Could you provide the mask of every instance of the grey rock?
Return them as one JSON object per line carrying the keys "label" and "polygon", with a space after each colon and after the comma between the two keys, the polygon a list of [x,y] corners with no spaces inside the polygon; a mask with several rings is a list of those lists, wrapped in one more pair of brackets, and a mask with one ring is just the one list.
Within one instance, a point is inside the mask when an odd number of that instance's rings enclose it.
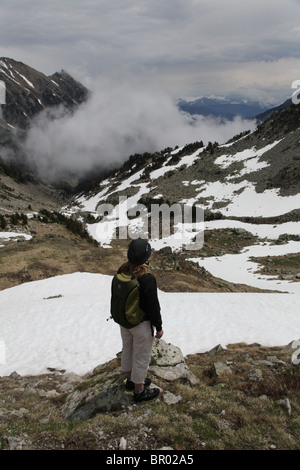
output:
{"label": "grey rock", "polygon": [[9,450],[29,450],[31,445],[31,444],[24,436],[13,437],[10,436],[6,438],[8,444]]}
{"label": "grey rock", "polygon": [[181,379],[185,379],[189,381],[191,385],[196,385],[199,383],[199,379],[195,375],[191,373],[187,366],[183,363],[174,366],[164,367],[153,366],[149,367],[149,371],[158,377],[170,382],[175,381]]}
{"label": "grey rock", "polygon": [[278,358],[275,356],[267,356],[266,360],[268,361],[275,362],[279,362]]}
{"label": "grey rock", "polygon": [[[81,84],[64,71],[57,72],[49,77],[21,62],[8,58],[4,59],[7,68],[12,68],[20,76],[27,77],[34,86],[29,88],[25,80],[17,81],[6,80],[6,75],[0,72],[0,79],[5,80],[9,94],[15,97],[14,100],[10,106],[4,106],[3,114],[4,120],[12,125],[21,129],[26,129],[30,123],[32,117],[36,115],[45,108],[53,106],[63,106],[67,109],[71,109],[85,101],[88,96],[88,90]],[[59,82],[59,86],[55,84]]]}
{"label": "grey rock", "polygon": [[267,356],[266,360],[269,361],[273,362],[272,363],[284,365],[289,365],[284,361],[280,360],[275,356]]}
{"label": "grey rock", "polygon": [[219,420],[218,425],[220,430],[224,430],[229,429],[232,427],[232,423],[229,421],[223,418]]}
{"label": "grey rock", "polygon": [[249,380],[255,381],[259,381],[262,380],[263,377],[262,372],[260,369],[251,369],[248,375]]}
{"label": "grey rock", "polygon": [[121,437],[119,445],[119,450],[126,450],[127,448],[127,442],[125,438],[123,437]]}
{"label": "grey rock", "polygon": [[270,361],[266,360],[256,360],[252,362],[255,365],[264,365],[269,367],[273,367],[274,365],[274,363]]}
{"label": "grey rock", "polygon": [[234,230],[233,228],[233,233],[237,235],[240,235],[245,234],[248,232],[245,229],[241,228],[235,228]]}
{"label": "grey rock", "polygon": [[[285,280],[292,280],[294,279],[294,275],[290,274],[282,274],[280,277],[280,279]],[[286,242],[282,242],[281,244],[285,243]]]}
{"label": "grey rock", "polygon": [[1,419],[6,417],[9,413],[9,411],[8,410],[4,408],[0,408],[0,422],[1,420]]}
{"label": "grey rock", "polygon": [[284,398],[286,399],[278,400],[278,402],[287,412],[289,416],[291,415],[292,411],[290,400],[288,398]]}
{"label": "grey rock", "polygon": [[18,410],[14,410],[10,412],[9,415],[17,418],[22,418],[23,416],[23,414]]}
{"label": "grey rock", "polygon": [[163,340],[159,340],[155,339],[153,343],[151,359],[151,365],[164,366],[174,366],[181,363],[184,363],[184,358],[180,348],[176,347],[169,343],[167,343]]}
{"label": "grey rock", "polygon": [[213,365],[211,373],[212,377],[217,377],[227,373],[232,373],[232,371],[228,365],[226,363],[222,362],[217,362],[213,364]]}
{"label": "grey rock", "polygon": [[211,349],[208,353],[209,357],[210,356],[216,355],[219,352],[224,350],[224,349],[221,344],[218,344],[218,345]]}
{"label": "grey rock", "polygon": [[15,371],[11,373],[9,377],[12,379],[21,379],[21,376]]}
{"label": "grey rock", "polygon": [[264,394],[262,395],[260,395],[259,398],[261,400],[268,400],[268,396]]}
{"label": "grey rock", "polygon": [[199,383],[199,379],[189,370],[185,363],[184,356],[179,348],[162,340],[155,340],[153,344],[151,360],[149,370],[151,372],[155,375],[168,381],[174,381],[180,379],[185,379],[189,381],[191,385],[195,385]]}
{"label": "grey rock", "polygon": [[163,393],[163,400],[166,404],[170,405],[175,404],[181,401],[182,399],[183,398],[179,395],[176,396],[176,395],[168,391],[167,391]]}
{"label": "grey rock", "polygon": [[66,392],[72,390],[76,384],[80,383],[83,379],[79,376],[77,374],[71,373],[69,373],[64,375],[64,379],[65,379],[64,383],[59,387],[59,390],[62,392]]}
{"label": "grey rock", "polygon": [[75,398],[75,403],[72,403],[73,397],[71,399],[71,408],[74,408],[74,411],[70,413],[68,407],[63,410],[68,420],[72,420],[76,419],[81,420],[85,420],[91,418],[100,412],[117,411],[133,405],[133,398],[132,393],[126,392],[123,378],[114,383],[109,385],[103,384],[102,389],[91,398],[85,397],[78,401],[78,397]]}

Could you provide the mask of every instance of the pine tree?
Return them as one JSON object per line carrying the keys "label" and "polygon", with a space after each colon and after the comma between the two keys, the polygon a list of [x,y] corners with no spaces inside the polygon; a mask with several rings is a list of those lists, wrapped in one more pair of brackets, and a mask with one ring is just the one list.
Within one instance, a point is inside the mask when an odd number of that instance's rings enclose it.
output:
{"label": "pine tree", "polygon": [[6,228],[7,224],[7,222],[4,216],[2,215],[0,215],[0,226],[1,230],[4,230]]}

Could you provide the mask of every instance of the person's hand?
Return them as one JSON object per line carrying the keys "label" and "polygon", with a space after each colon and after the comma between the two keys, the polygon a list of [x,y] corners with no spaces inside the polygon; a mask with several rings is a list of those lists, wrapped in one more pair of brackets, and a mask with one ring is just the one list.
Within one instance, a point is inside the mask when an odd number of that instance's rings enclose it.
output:
{"label": "person's hand", "polygon": [[158,333],[157,331],[155,336],[158,340],[159,339],[163,336],[164,333],[163,330],[160,330]]}

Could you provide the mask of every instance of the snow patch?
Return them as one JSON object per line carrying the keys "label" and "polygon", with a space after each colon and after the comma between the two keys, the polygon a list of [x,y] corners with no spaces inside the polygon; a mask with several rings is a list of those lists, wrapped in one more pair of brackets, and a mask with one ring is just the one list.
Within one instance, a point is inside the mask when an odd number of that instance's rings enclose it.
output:
{"label": "snow patch", "polygon": [[[0,339],[5,347],[6,363],[0,365],[0,376],[8,375],[14,371],[22,375],[46,373],[48,366],[80,374],[91,372],[96,366],[114,358],[121,349],[120,328],[112,320],[108,321],[110,300],[111,276],[87,273],[75,273],[27,283],[0,292],[1,309],[0,314],[1,328]],[[209,350],[218,344],[225,346],[230,343],[241,342],[251,343],[258,342],[266,346],[285,345],[297,338],[297,331],[300,331],[299,295],[282,294],[212,293],[169,293],[158,291],[162,311],[163,325],[165,333],[163,339],[179,347],[185,355]]]}

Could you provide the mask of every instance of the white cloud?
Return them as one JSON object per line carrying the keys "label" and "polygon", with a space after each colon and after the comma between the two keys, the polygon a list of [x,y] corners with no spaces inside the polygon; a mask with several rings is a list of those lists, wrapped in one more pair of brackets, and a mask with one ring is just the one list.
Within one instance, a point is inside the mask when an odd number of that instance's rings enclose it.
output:
{"label": "white cloud", "polygon": [[55,120],[43,111],[35,120],[29,132],[25,147],[29,160],[35,164],[43,176],[58,176],[67,170],[81,175],[97,165],[106,168],[122,163],[130,154],[159,151],[167,147],[182,146],[192,142],[203,140],[204,144],[210,141],[222,143],[243,130],[254,128],[254,122],[237,119],[233,122],[222,123],[216,120],[200,118],[192,125],[190,117],[180,112],[169,94],[150,83],[141,83],[134,78],[121,83],[101,80],[94,85],[92,97],[71,115],[59,107],[55,112]]}

